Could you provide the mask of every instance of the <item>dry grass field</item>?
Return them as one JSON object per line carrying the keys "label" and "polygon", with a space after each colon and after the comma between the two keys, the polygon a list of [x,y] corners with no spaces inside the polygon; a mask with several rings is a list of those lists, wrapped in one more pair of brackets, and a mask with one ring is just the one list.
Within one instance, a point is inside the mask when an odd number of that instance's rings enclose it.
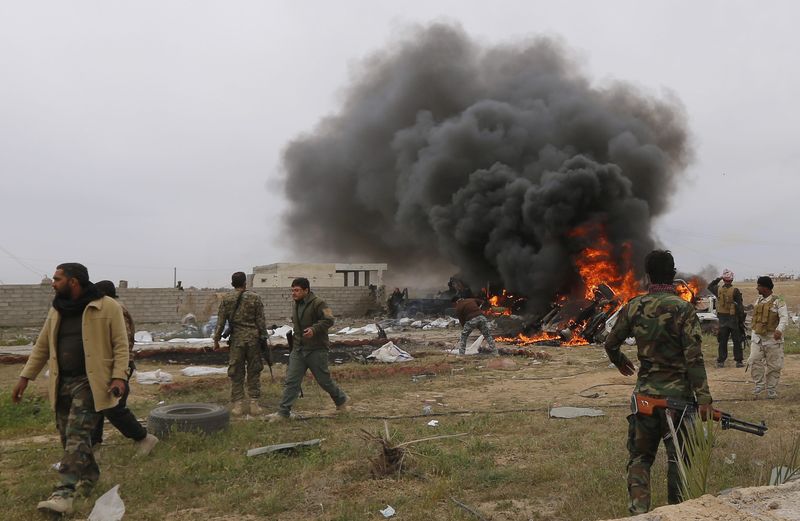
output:
{"label": "dry grass field", "polygon": [[[422,331],[407,346],[417,359],[401,366],[348,363],[331,368],[335,377],[353,399],[353,411],[335,417],[330,399],[309,379],[304,383],[305,397],[298,401],[297,411],[307,418],[273,425],[260,419],[235,420],[226,432],[206,437],[180,433],[161,443],[147,459],[134,459],[131,443],[107,427],[107,443],[99,457],[102,474],[98,487],[88,498],[77,500],[75,519],[85,519],[98,496],[118,483],[127,508],[126,519],[182,521],[287,520],[383,520],[378,511],[391,504],[400,520],[477,519],[454,502],[453,498],[493,520],[595,520],[625,516],[625,476],[628,400],[634,381],[610,368],[601,347],[544,347],[550,359],[542,361],[532,357],[501,357],[513,367],[493,368],[490,359],[444,355],[434,341],[455,341],[458,332],[454,328],[434,336]],[[720,432],[712,463],[709,492],[764,483],[797,432],[800,355],[787,355],[780,400],[753,400],[746,374],[741,369],[713,367],[714,339],[708,336],[704,342],[710,385],[718,407],[746,420],[766,420],[770,432],[762,438],[734,431]],[[57,476],[50,466],[59,460],[60,451],[42,377],[31,384],[22,406],[10,404],[10,390],[22,366],[0,365],[0,511],[4,520],[40,519],[35,503],[46,497]],[[227,377],[186,378],[178,374],[182,366],[144,361],[139,370],[164,369],[177,377],[173,385],[143,386],[133,382],[130,405],[141,418],[158,403],[201,402],[227,403]],[[387,477],[373,476],[371,461],[381,453],[378,444],[365,438],[363,430],[376,436],[383,431],[385,417],[394,443],[438,435],[466,434],[460,437],[414,444],[402,474]],[[244,456],[248,449],[275,443],[306,440],[324,437],[323,445],[292,455]],[[548,418],[548,409],[558,404],[601,408],[605,416],[567,420]],[[666,503],[664,448],[653,471],[654,507]],[[277,366],[275,384],[265,371],[263,405],[272,410],[277,404],[284,366]],[[786,341],[796,354],[800,336],[793,327]],[[433,409],[429,417],[421,413],[427,404]],[[427,426],[431,418],[440,421],[437,427]]]}
{"label": "dry grass field", "polygon": [[[774,293],[784,298],[787,304],[790,314],[795,314],[800,313],[800,280],[795,280],[791,281],[784,281],[775,283]],[[755,281],[738,281],[734,283],[742,292],[745,305],[753,304],[757,298],[756,285]]]}

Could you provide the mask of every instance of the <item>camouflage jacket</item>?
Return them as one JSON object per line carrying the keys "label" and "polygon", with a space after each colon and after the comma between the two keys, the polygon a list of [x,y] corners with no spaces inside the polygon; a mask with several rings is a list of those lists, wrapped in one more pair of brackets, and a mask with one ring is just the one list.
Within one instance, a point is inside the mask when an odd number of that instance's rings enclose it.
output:
{"label": "camouflage jacket", "polygon": [[[329,347],[329,342],[328,331],[334,324],[334,317],[332,311],[322,299],[316,296],[312,291],[304,299],[304,305],[301,313],[298,316],[298,302],[293,302],[293,326],[294,344],[295,348],[301,348],[306,350],[325,349]],[[303,338],[303,331],[309,327],[313,329],[314,335],[310,338]]]}
{"label": "camouflage jacket", "polygon": [[668,288],[651,286],[649,293],[631,299],[620,311],[616,322],[605,343],[605,349],[611,361],[619,368],[628,360],[619,348],[625,339],[631,336],[635,337],[640,365],[635,391],[648,395],[678,397],[686,399],[696,398],[699,404],[710,404],[712,399],[708,386],[701,346],[701,329],[694,307]]}
{"label": "camouflage jacket", "polygon": [[239,307],[235,306],[240,294],[239,289],[226,294],[219,306],[217,323],[213,337],[216,342],[220,340],[226,321],[230,322],[233,332],[231,336],[231,341],[254,341],[267,338],[267,333],[263,302],[258,294],[244,289]]}

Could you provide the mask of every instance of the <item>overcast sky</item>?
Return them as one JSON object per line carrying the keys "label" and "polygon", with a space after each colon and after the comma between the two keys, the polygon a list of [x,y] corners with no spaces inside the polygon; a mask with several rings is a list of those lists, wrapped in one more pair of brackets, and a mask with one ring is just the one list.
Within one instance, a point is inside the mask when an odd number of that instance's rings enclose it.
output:
{"label": "overcast sky", "polygon": [[557,36],[581,58],[585,71],[599,87],[616,79],[630,82],[652,95],[675,95],[686,107],[697,156],[670,211],[656,223],[655,235],[674,252],[680,270],[696,271],[708,264],[734,269],[738,278],[770,272],[800,273],[798,212],[800,149],[800,31],[798,2],[684,1],[540,1],[496,2],[474,1],[404,2],[156,1],[0,2],[0,283],[36,283],[60,262],[77,261],[88,265],[92,279],[127,279],[133,287],[171,286],[174,266],[184,286],[225,287],[232,271],[275,262],[296,260],[282,225],[281,151],[290,139],[311,130],[322,117],[336,112],[354,66],[413,26],[442,20],[461,25],[471,36],[491,44],[518,41],[540,34]]}

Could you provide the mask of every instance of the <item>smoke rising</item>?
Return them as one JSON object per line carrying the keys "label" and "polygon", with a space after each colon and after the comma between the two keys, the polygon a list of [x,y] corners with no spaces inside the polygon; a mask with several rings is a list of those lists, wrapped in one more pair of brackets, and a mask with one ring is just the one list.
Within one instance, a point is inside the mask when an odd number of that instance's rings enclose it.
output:
{"label": "smoke rising", "polygon": [[663,213],[691,156],[685,112],[677,99],[655,99],[624,83],[594,87],[560,42],[546,37],[509,45],[487,46],[473,40],[458,27],[439,24],[421,28],[365,60],[345,91],[340,111],[321,121],[313,131],[292,141],[285,150],[286,193],[291,204],[284,218],[299,252],[317,258],[389,262],[391,271],[441,273],[444,281],[456,269],[476,288],[491,282],[531,297],[534,304],[547,303],[576,277],[572,259],[586,244],[587,238],[568,235],[576,227],[599,223],[622,256],[622,242],[630,242],[635,267],[653,246],[651,219]]}

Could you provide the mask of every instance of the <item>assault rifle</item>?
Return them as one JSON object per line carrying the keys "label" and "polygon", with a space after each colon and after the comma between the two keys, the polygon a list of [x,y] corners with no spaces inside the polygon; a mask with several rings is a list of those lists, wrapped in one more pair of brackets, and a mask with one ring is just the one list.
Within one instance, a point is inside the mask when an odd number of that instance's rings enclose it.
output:
{"label": "assault rifle", "polygon": [[[632,404],[635,412],[648,416],[652,415],[655,409],[661,408],[683,412],[687,414],[695,414],[698,410],[698,405],[694,402],[687,401],[675,398],[657,398],[645,395],[634,393],[632,397]],[[712,409],[712,420],[720,422],[722,429],[732,429],[760,436],[764,435],[768,429],[764,421],[758,424],[748,422],[734,418],[730,413],[724,412],[716,409]]]}

